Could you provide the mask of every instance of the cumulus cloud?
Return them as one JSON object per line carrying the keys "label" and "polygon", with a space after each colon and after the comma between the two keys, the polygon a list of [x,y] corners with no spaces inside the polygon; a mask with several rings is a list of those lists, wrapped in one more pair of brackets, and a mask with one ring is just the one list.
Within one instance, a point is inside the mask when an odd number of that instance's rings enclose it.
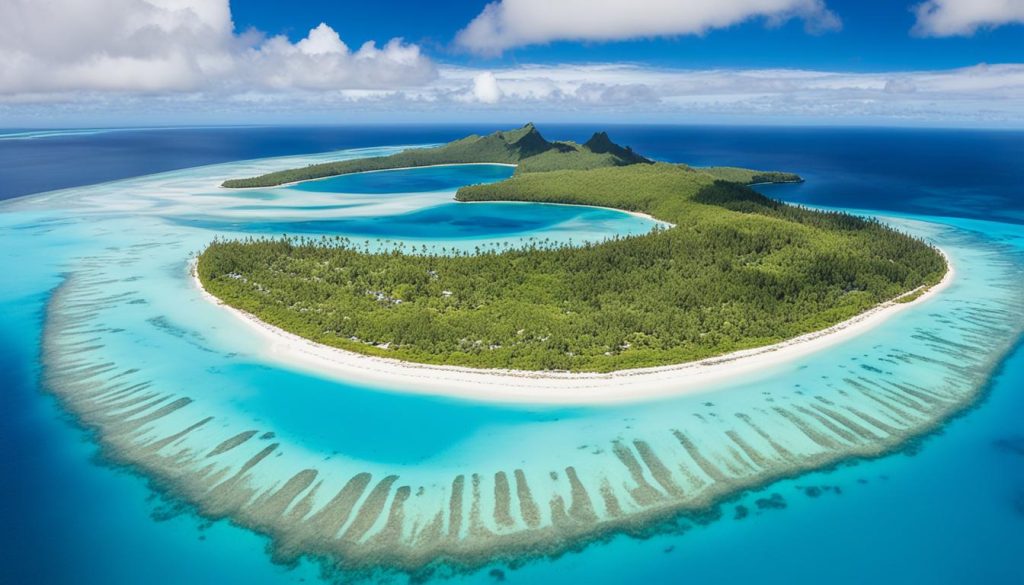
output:
{"label": "cumulus cloud", "polygon": [[372,89],[402,87],[424,83],[434,77],[434,66],[416,46],[394,39],[380,48],[369,42],[353,53],[329,25],[322,23],[296,44],[281,36],[267,38],[256,31],[236,34],[227,0],[4,0],[0,5],[0,94],[38,94],[79,91],[164,92],[263,89]]}
{"label": "cumulus cloud", "polygon": [[561,40],[608,41],[647,37],[703,34],[712,29],[727,27],[755,18],[763,18],[773,26],[794,18],[801,19],[810,32],[833,30],[841,26],[839,18],[827,8],[823,0],[631,0],[627,2],[619,0],[500,0],[491,3],[457,35],[456,43],[468,50],[484,54],[499,54],[506,49]]}
{"label": "cumulus cloud", "polygon": [[490,104],[497,103],[501,98],[502,93],[496,78],[492,72],[487,71],[476,75],[473,80],[472,96],[481,103]]}
{"label": "cumulus cloud", "polygon": [[993,28],[1009,24],[1024,24],[1024,0],[928,0],[917,5],[913,9],[917,19],[913,31],[917,35],[942,37],[972,35],[978,30],[984,28]]}
{"label": "cumulus cloud", "polygon": [[293,45],[283,36],[275,37],[237,54],[234,60],[235,81],[254,88],[322,90],[345,89],[378,89],[399,88],[422,84],[434,76],[434,68],[416,46],[405,44],[395,38],[380,49],[372,42],[367,42],[354,52],[350,51],[330,27],[321,24],[306,38]]}
{"label": "cumulus cloud", "polygon": [[342,41],[336,31],[324,23],[322,23],[309,32],[308,36],[296,43],[295,48],[300,52],[307,55],[322,55],[336,53],[347,53],[348,47]]}

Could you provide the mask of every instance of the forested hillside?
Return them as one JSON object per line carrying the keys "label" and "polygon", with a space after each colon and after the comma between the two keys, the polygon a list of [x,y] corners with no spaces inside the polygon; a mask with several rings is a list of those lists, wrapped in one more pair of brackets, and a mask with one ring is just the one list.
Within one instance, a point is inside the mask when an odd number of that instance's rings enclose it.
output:
{"label": "forested hillside", "polygon": [[775,171],[758,171],[735,167],[706,167],[698,169],[722,180],[750,185],[762,183],[784,183],[801,182],[804,180],[800,176],[792,173],[779,172]]}

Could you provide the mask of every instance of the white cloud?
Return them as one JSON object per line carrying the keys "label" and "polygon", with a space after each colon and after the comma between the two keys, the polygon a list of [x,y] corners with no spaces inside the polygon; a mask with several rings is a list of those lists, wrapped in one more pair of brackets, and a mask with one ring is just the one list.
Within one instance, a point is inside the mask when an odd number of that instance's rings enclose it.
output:
{"label": "white cloud", "polygon": [[342,41],[335,30],[323,23],[322,23],[310,31],[307,37],[295,44],[296,48],[302,53],[307,55],[340,54],[348,53],[348,48]]}
{"label": "white cloud", "polygon": [[267,38],[255,31],[236,35],[227,0],[5,0],[0,3],[0,94],[44,94],[84,91],[147,92],[235,92],[253,89],[371,89],[405,87],[429,81],[434,75],[434,66],[416,46],[394,39],[379,49],[371,42],[352,53],[331,27],[323,23],[310,31],[307,37],[294,44],[282,36]]}
{"label": "white cloud", "polygon": [[477,101],[487,104],[492,104],[496,103],[501,99],[502,93],[496,78],[492,72],[488,71],[479,74],[474,77],[472,94]]}
{"label": "white cloud", "polygon": [[[0,121],[22,126],[283,122],[445,120],[607,120],[648,122],[729,121],[928,123],[1024,127],[1024,64],[991,65],[952,70],[852,73],[790,69],[700,70],[661,69],[619,64],[528,65],[488,69],[434,65],[416,46],[395,39],[381,46],[372,43],[350,48],[328,24],[321,24],[296,43],[284,37],[235,32],[226,0],[0,0]],[[693,0],[687,7],[699,13],[690,27],[697,32],[759,14],[770,19],[795,17],[826,24],[830,14],[818,0],[719,0],[715,3]],[[582,14],[595,39],[682,29],[662,12],[663,24],[656,28],[644,13],[653,0],[633,0],[627,4],[636,15],[618,28],[609,24],[606,3],[594,0]],[[546,11],[546,39],[583,24],[555,22],[559,6]],[[514,38],[509,28],[496,46],[505,46]],[[505,0],[505,6],[522,5],[534,0]]]}
{"label": "white cloud", "polygon": [[[99,92],[70,96],[50,95],[45,102],[29,95],[0,95],[0,119],[19,126],[215,123],[368,122],[502,120],[656,122],[747,122],[910,125],[925,124],[1012,127],[1024,127],[1024,64],[982,65],[954,70],[857,73],[791,69],[697,70],[658,69],[616,64],[522,66],[488,70],[443,66],[432,81],[417,87],[333,91],[273,90],[262,88],[223,94],[204,92],[145,95]],[[345,57],[357,64],[363,48]],[[313,78],[287,80],[281,83],[313,83]]]}
{"label": "white cloud", "polygon": [[[527,66],[487,71],[501,89],[501,104],[475,107],[510,118],[520,114],[531,119],[601,118],[622,121],[712,121],[752,119],[796,122],[837,122],[978,124],[1001,123],[1024,127],[1024,64],[988,65],[941,71],[910,71],[886,73],[851,73],[792,69],[694,70],[657,69],[613,64],[594,64],[583,66]],[[482,72],[466,68],[443,68],[437,80],[417,93],[429,92],[434,99],[407,101],[399,91],[387,105],[392,110],[418,111],[425,116],[445,111],[446,101],[472,93]],[[459,104],[462,115],[472,116],[474,103]]]}
{"label": "white cloud", "polygon": [[421,54],[418,46],[405,44],[395,38],[380,49],[373,42],[367,42],[354,52],[350,51],[331,28],[321,24],[305,39],[293,45],[283,36],[274,37],[235,56],[234,74],[237,82],[247,87],[258,89],[271,88],[281,90],[295,89],[316,90],[401,88],[424,83],[430,80],[435,72],[429,60]]}
{"label": "white cloud", "polygon": [[497,54],[514,47],[562,40],[607,41],[647,37],[703,34],[712,29],[728,27],[755,18],[764,18],[772,26],[794,18],[802,19],[808,31],[817,32],[836,29],[841,26],[838,17],[825,6],[824,0],[510,0],[499,0],[490,4],[458,34],[456,41],[461,47],[483,54]]}
{"label": "white cloud", "polygon": [[[234,92],[190,92],[143,94],[99,92],[39,96],[24,94],[0,95],[0,118],[10,125],[30,127],[40,126],[252,123],[253,119],[268,123],[447,121],[494,120],[658,122],[663,123],[700,122],[712,123],[745,122],[914,125],[925,124],[1012,127],[1024,127],[1024,64],[981,65],[953,70],[856,73],[791,69],[694,70],[660,69],[618,64],[560,65],[531,65],[485,70],[452,66],[438,68],[436,77],[421,86],[399,88],[353,89],[339,91],[277,90],[261,86]],[[316,84],[318,68],[285,70],[282,88]],[[353,67],[360,67],[361,55],[389,51],[386,46],[343,53]],[[261,71],[275,55],[252,56],[253,67]],[[293,44],[289,51],[300,52]]]}
{"label": "white cloud", "polygon": [[993,28],[1009,24],[1024,24],[1024,0],[928,0],[913,7],[917,18],[913,31],[917,35],[942,37],[953,36],[971,36],[979,29]]}

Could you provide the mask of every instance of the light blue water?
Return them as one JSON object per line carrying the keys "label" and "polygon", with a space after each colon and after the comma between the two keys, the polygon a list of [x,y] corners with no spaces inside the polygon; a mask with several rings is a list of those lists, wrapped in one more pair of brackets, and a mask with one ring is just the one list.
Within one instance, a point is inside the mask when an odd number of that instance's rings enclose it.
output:
{"label": "light blue water", "polygon": [[[369,241],[373,245],[401,242],[432,247],[442,244],[470,250],[478,246],[548,244],[605,240],[612,237],[645,233],[659,222],[610,209],[544,204],[500,203],[461,203],[454,201],[454,193],[459,186],[499,181],[511,175],[513,168],[499,165],[455,165],[429,168],[355,174],[272,189],[232,190],[213,188],[208,184],[188,195],[189,201],[155,197],[145,198],[148,209],[159,212],[163,220],[177,226],[201,230],[206,234],[229,233],[272,236],[340,236]],[[384,151],[364,150],[351,152],[350,156],[370,156]]]}
{"label": "light blue water", "polygon": [[[23,462],[9,469],[27,477],[4,488],[4,501],[20,503],[4,510],[4,578],[11,581],[132,583],[139,582],[293,582],[316,579],[316,568],[306,563],[292,571],[268,563],[264,539],[220,521],[208,527],[187,514],[154,523],[149,516],[167,508],[148,500],[150,490],[140,478],[95,467],[96,448],[61,417],[51,400],[35,394],[43,304],[64,273],[74,270],[91,277],[117,277],[120,283],[102,285],[106,291],[124,291],[143,304],[117,303],[102,319],[126,332],[106,338],[105,355],[132,360],[156,380],[178,381],[177,391],[190,392],[209,409],[275,432],[282,443],[300,443],[313,456],[376,468],[402,468],[412,475],[455,467],[472,472],[485,460],[574,458],[572,451],[612,433],[646,432],[707,400],[719,410],[754,399],[755,391],[617,408],[508,408],[437,398],[400,395],[326,381],[301,372],[283,370],[263,359],[254,340],[240,338],[234,322],[194,299],[183,276],[184,259],[212,236],[203,229],[167,220],[201,211],[243,232],[284,211],[305,215],[315,203],[284,196],[288,209],[227,209],[230,199],[206,186],[224,170],[204,169],[75,192],[73,204],[21,205],[2,214],[0,268],[11,277],[0,290],[5,367],[12,381],[6,398],[12,411],[29,413],[12,421],[24,429],[17,442],[4,441],[4,460]],[[1023,574],[1015,553],[1024,547],[1020,502],[1024,488],[1024,458],[1018,454],[1021,375],[1024,357],[1019,350],[994,380],[990,398],[924,444],[913,457],[903,454],[777,483],[722,507],[723,519],[685,531],[644,540],[621,537],[551,561],[534,561],[514,571],[502,564],[457,579],[493,583],[492,568],[502,571],[510,581],[543,582],[568,580],[677,582],[679,577],[725,581],[842,582],[1018,582]],[[1024,250],[1020,226],[940,218],[963,234],[951,241],[979,270],[965,270],[966,283],[982,278],[984,255],[968,255],[981,241]],[[591,226],[585,217],[525,227],[519,236],[564,238],[558,227],[577,220],[576,238],[600,238],[636,219],[619,213],[609,225]],[[359,205],[400,217],[436,207],[437,201],[413,194]],[[860,340],[845,352],[848,360],[901,333],[917,320],[908,316],[905,324],[878,330],[879,338]],[[794,372],[784,368],[778,375],[811,379],[831,375],[828,360],[815,359]],[[759,509],[756,502],[779,493],[786,509]],[[24,547],[22,542],[60,542],[58,548]],[[335,210],[343,221],[359,218],[347,207]],[[740,504],[751,512],[745,519],[732,521]],[[808,486],[828,486],[815,498],[805,493]],[[140,242],[161,244],[157,248],[131,249]]]}
{"label": "light blue water", "polygon": [[[345,385],[302,374],[253,365],[232,368],[231,376],[240,380],[242,386],[288,388],[289,392],[269,392],[246,394],[244,408],[249,411],[260,413],[261,420],[282,436],[293,436],[312,449],[329,453],[343,453],[354,458],[391,464],[414,465],[443,457],[448,449],[482,434],[491,426],[513,426],[529,422],[550,421],[571,415],[571,409],[470,403],[465,401],[431,396],[400,395],[379,391],[370,391],[353,384]],[[324,408],[337,403],[339,395],[345,396],[339,408]],[[409,441],[409,432],[415,432],[415,441]]]}
{"label": "light blue water", "polygon": [[[547,238],[559,236],[570,238],[582,228],[605,231],[608,235],[628,235],[644,233],[650,229],[651,222],[613,210],[562,205],[509,203],[467,203],[451,202],[396,215],[350,217],[332,220],[260,221],[217,220],[185,218],[173,220],[180,224],[215,232],[242,231],[247,233],[277,235],[337,235],[393,239],[447,241],[451,240],[505,238],[531,234],[537,240],[542,231]],[[319,211],[354,208],[358,203],[347,206],[287,206],[289,210]]]}
{"label": "light blue water", "polygon": [[512,176],[515,167],[498,165],[461,165],[457,166],[434,167],[365,173],[359,173],[300,183],[292,186],[291,189],[312,192],[389,195],[413,192],[448,191],[467,185],[499,181]]}

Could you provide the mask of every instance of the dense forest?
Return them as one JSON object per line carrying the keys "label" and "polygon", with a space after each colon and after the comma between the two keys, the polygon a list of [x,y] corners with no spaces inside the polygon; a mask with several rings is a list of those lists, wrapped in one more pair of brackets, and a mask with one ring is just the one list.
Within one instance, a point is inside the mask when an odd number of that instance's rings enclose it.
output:
{"label": "dense forest", "polygon": [[722,180],[726,181],[751,185],[765,183],[790,183],[803,182],[803,179],[797,174],[773,171],[766,172],[734,167],[703,167],[700,170]]}
{"label": "dense forest", "polygon": [[532,123],[515,130],[496,132],[486,136],[473,135],[439,147],[409,149],[389,156],[364,158],[310,165],[306,167],[274,172],[250,178],[226,180],[221,186],[228,188],[270,187],[295,182],[361,172],[410,167],[463,163],[486,163],[517,164],[517,173],[536,172],[560,169],[585,169],[646,163],[652,162],[628,149],[613,143],[604,132],[599,132],[582,145],[571,142],[548,142]]}
{"label": "dense forest", "polygon": [[795,176],[734,169],[709,171],[643,160],[643,164],[518,173],[504,182],[460,188],[459,201],[523,201],[598,205],[645,213],[674,225],[648,234],[574,247],[534,243],[518,250],[486,246],[473,253],[398,248],[378,253],[342,238],[216,240],[199,256],[198,275],[211,294],[274,325],[322,343],[364,353],[426,363],[534,370],[606,371],[678,363],[771,343],[832,325],[878,304],[940,280],[947,266],[936,249],[879,223],[844,214],[812,211],[774,201],[741,184],[765,179],[796,180]]}

